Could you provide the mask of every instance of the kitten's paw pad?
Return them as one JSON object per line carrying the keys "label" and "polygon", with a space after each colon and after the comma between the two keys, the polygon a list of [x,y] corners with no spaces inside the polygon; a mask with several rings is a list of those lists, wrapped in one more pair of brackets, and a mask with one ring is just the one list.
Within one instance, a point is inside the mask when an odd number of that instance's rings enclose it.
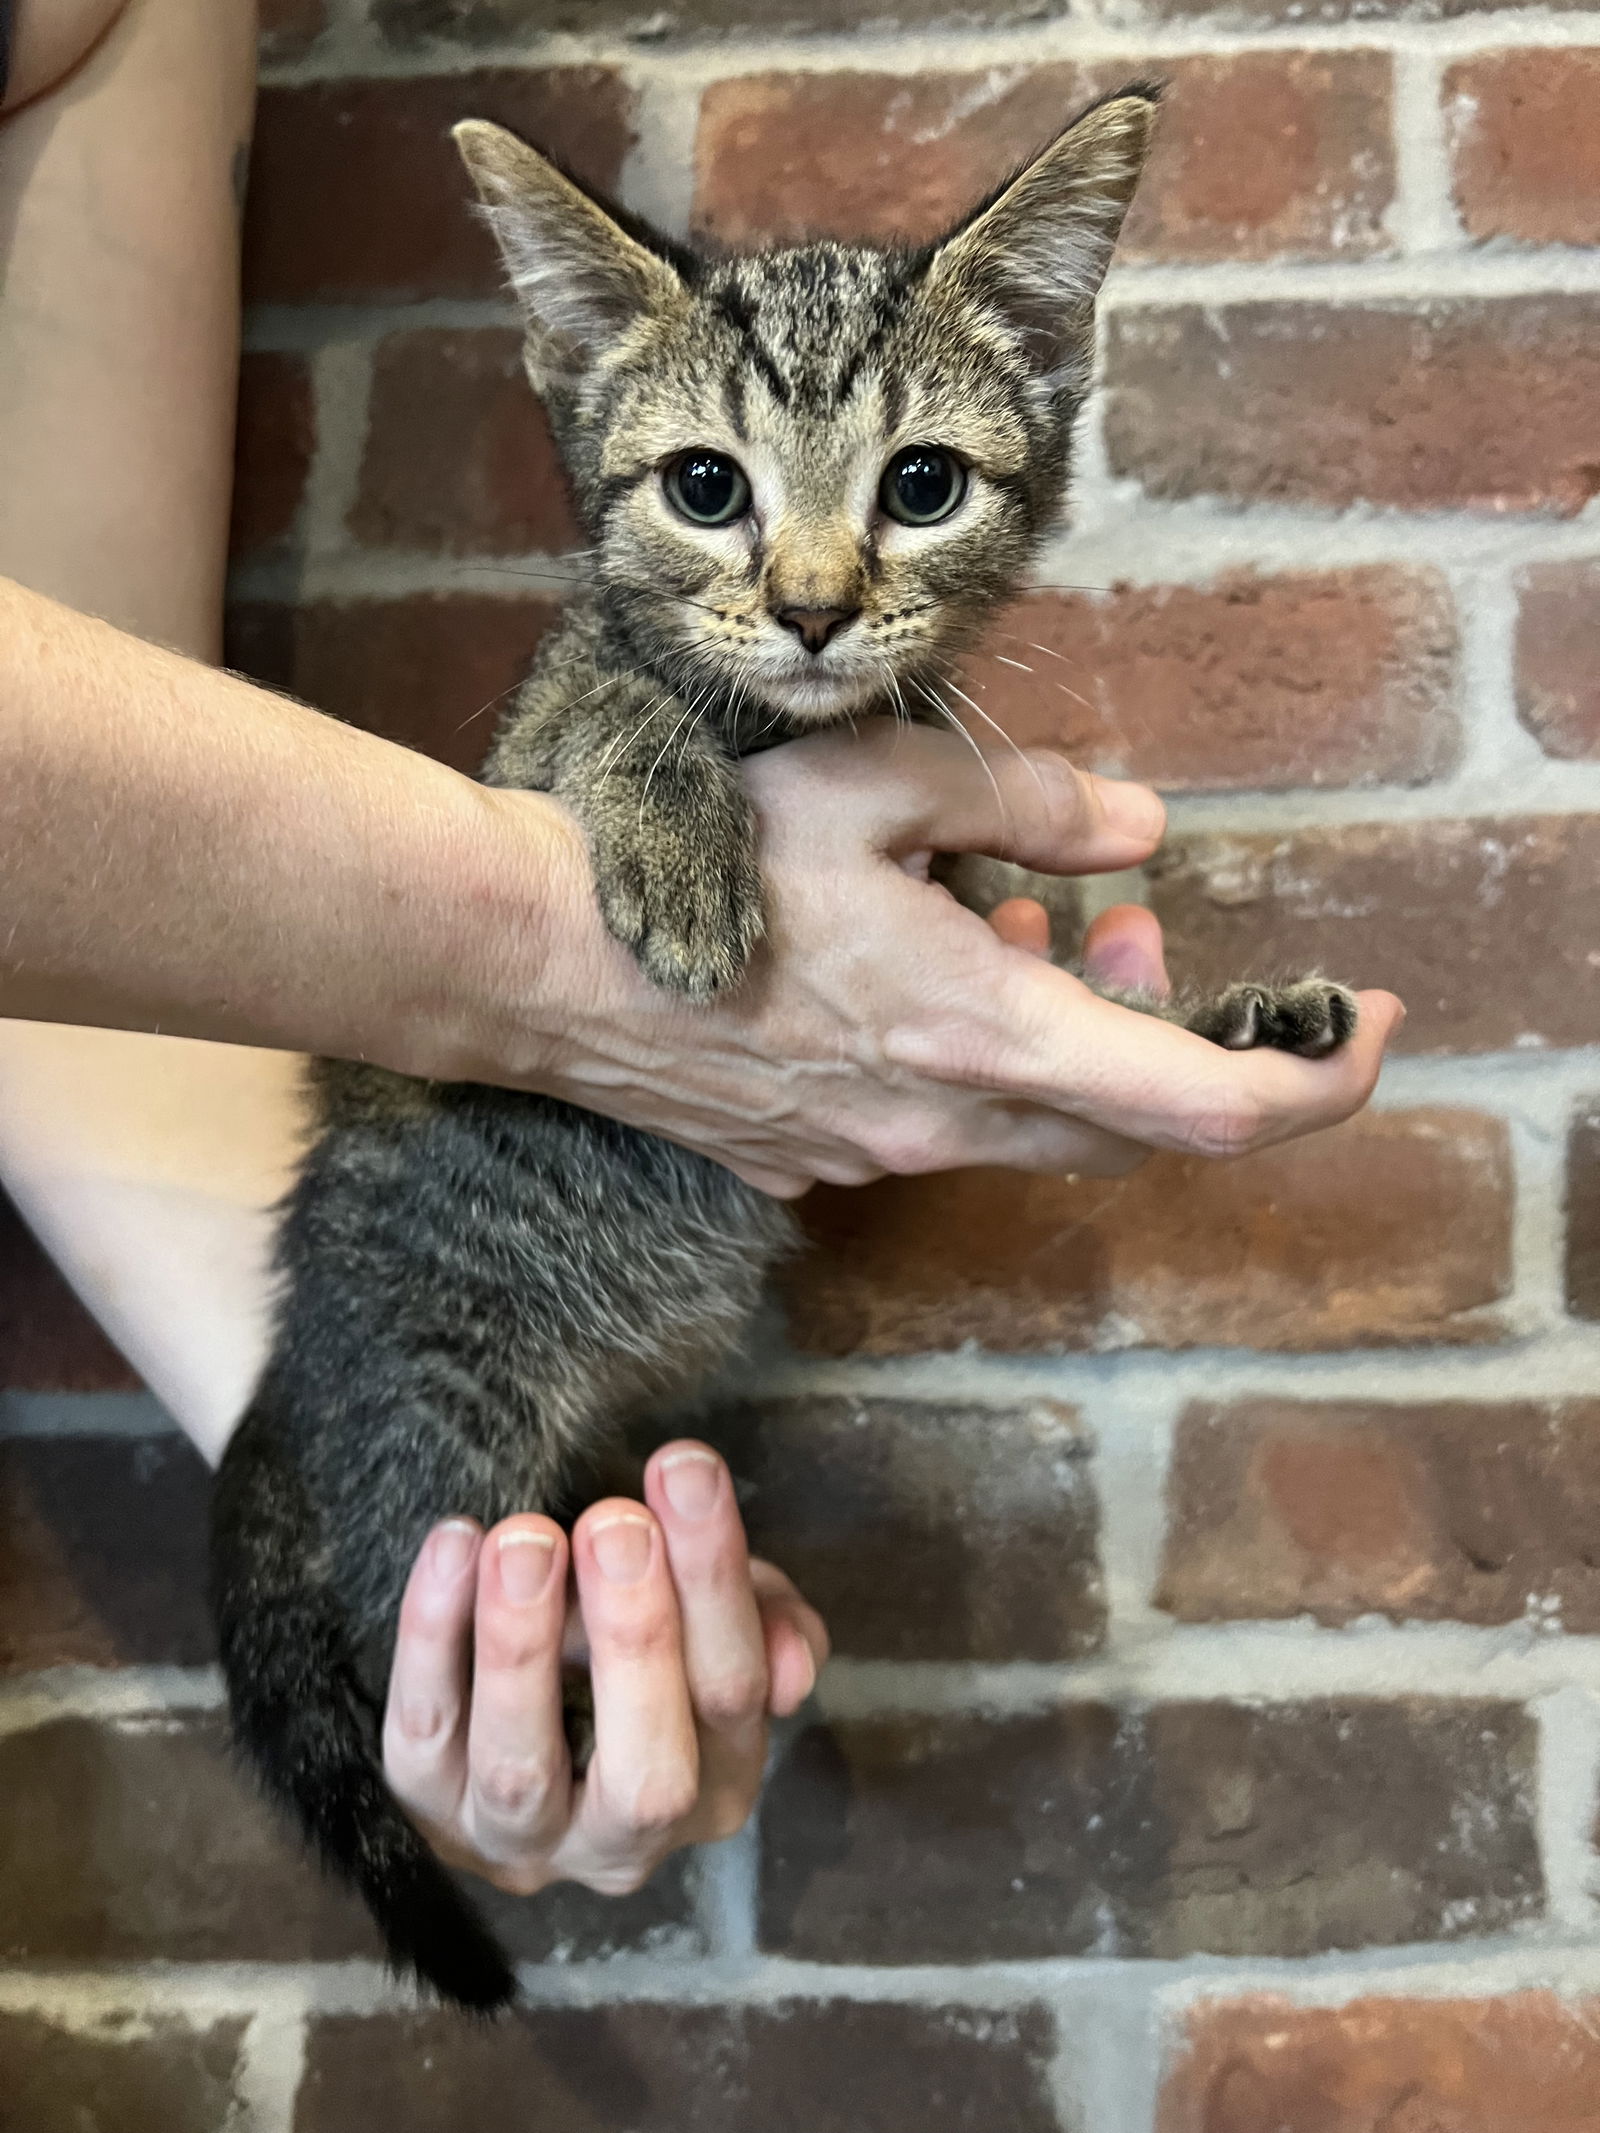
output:
{"label": "kitten's paw pad", "polygon": [[1339,1049],[1355,1032],[1358,1012],[1354,998],[1346,988],[1318,978],[1284,986],[1236,985],[1199,1010],[1187,1023],[1192,1030],[1227,1050],[1270,1048],[1309,1058],[1323,1057]]}
{"label": "kitten's paw pad", "polygon": [[636,852],[612,864],[600,882],[601,909],[608,928],[630,950],[651,982],[697,1000],[707,1000],[737,985],[766,930],[761,881],[753,859],[728,871],[668,868]]}

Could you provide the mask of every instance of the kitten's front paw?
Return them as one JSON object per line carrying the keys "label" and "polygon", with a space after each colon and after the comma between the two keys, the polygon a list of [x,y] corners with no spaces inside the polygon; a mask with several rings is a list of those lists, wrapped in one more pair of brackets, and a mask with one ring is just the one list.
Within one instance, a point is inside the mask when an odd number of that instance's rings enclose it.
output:
{"label": "kitten's front paw", "polygon": [[596,856],[597,888],[603,917],[611,933],[632,951],[646,975],[657,985],[703,1001],[736,986],[766,929],[762,885],[753,850],[696,852],[687,839],[674,839],[669,846],[659,840]]}
{"label": "kitten's front paw", "polygon": [[1235,985],[1188,1017],[1187,1028],[1227,1049],[1273,1048],[1308,1058],[1323,1057],[1340,1048],[1354,1032],[1359,1015],[1353,995],[1344,987],[1318,978],[1283,986]]}

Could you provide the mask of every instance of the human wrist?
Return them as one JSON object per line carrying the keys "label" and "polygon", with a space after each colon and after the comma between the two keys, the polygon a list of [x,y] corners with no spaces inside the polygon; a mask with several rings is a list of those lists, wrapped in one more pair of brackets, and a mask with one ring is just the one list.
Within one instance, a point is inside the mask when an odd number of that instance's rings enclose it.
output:
{"label": "human wrist", "polygon": [[405,999],[396,1001],[391,1065],[426,1078],[537,1086],[551,1077],[564,995],[574,988],[561,975],[572,958],[570,913],[587,891],[587,863],[581,834],[566,811],[542,794],[505,792],[461,781],[439,830],[439,848],[428,860],[428,882],[433,905],[426,924],[427,959]]}

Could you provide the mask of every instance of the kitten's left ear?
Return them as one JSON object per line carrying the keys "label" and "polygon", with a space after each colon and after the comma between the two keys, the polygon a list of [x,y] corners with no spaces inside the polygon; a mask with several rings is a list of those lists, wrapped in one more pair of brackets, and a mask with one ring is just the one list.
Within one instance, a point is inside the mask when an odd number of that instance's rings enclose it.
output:
{"label": "kitten's left ear", "polygon": [[527,325],[527,365],[537,390],[557,386],[590,366],[601,349],[641,317],[684,302],[684,283],[668,260],[645,245],[542,156],[504,128],[485,121],[468,120],[453,128],[454,138],[480,196],[484,215],[494,232]]}
{"label": "kitten's left ear", "polygon": [[1053,384],[1070,385],[1087,365],[1089,318],[1150,144],[1161,91],[1157,85],[1139,83],[1091,107],[957,231],[938,246],[928,266],[926,287],[973,295],[995,308],[1023,337]]}

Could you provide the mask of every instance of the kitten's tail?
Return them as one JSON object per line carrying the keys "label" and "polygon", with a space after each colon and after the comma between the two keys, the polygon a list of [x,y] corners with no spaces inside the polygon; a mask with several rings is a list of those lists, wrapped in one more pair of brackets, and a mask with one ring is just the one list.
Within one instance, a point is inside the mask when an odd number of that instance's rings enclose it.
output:
{"label": "kitten's tail", "polygon": [[377,1746],[377,1711],[360,1679],[344,1614],[313,1561],[316,1524],[302,1484],[253,1408],[230,1443],[217,1477],[212,1524],[212,1595],[235,1734],[271,1797],[293,1813],[326,1865],[358,1890],[376,1920],[395,1969],[412,1973],[446,2000],[480,2013],[500,2012],[515,1997],[516,1978],[501,1949],[397,1804],[384,1781]]}

